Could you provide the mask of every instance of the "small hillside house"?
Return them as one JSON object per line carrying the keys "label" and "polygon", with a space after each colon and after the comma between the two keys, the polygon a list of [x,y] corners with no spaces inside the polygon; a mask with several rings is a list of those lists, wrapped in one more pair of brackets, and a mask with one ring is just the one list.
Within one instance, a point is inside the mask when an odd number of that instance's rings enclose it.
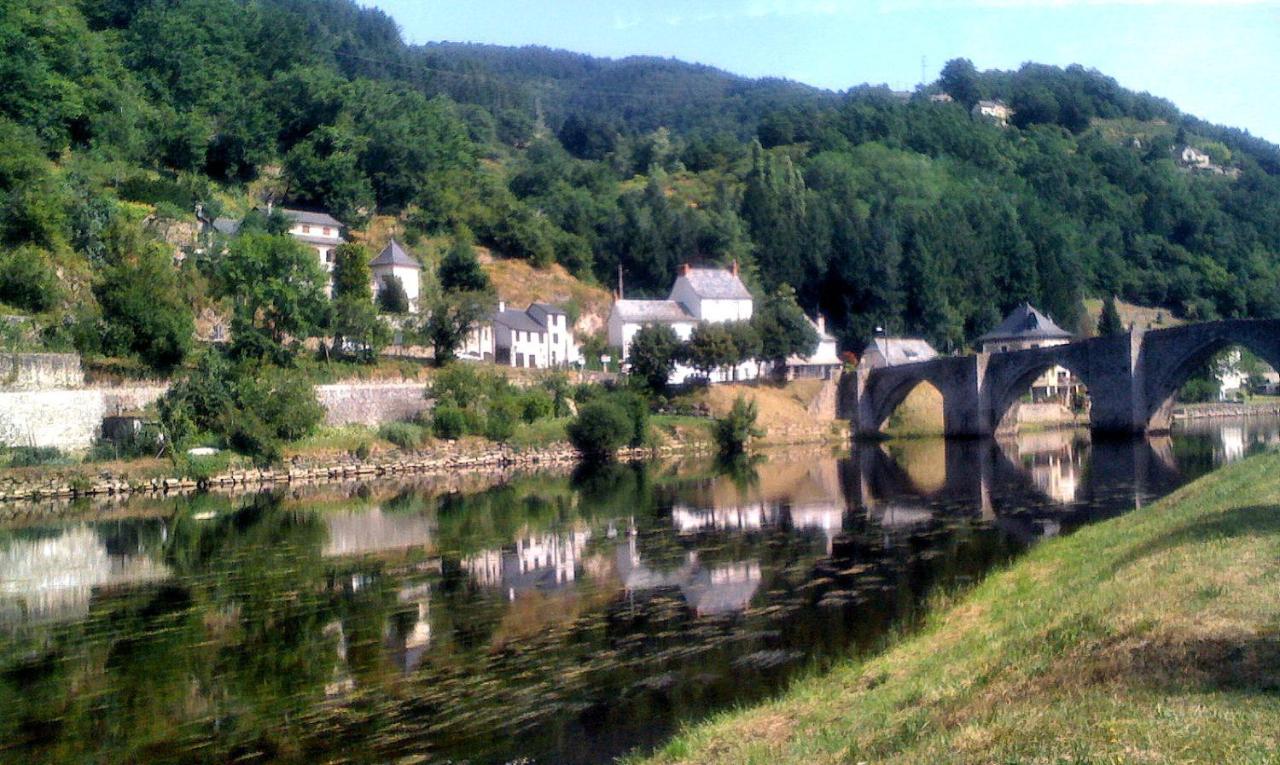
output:
{"label": "small hillside house", "polygon": [[332,273],[334,258],[333,250],[345,241],[342,233],[343,225],[327,213],[285,208],[280,208],[281,213],[289,220],[290,226],[287,232],[295,239],[313,248],[316,252],[327,273]]}
{"label": "small hillside house", "polygon": [[829,379],[837,374],[842,365],[838,350],[838,344],[836,338],[826,331],[825,317],[819,314],[816,321],[809,320],[818,336],[819,342],[813,354],[807,357],[792,355],[787,358],[785,368],[782,373],[787,380],[806,378]]}
{"label": "small hillside house", "polygon": [[393,237],[384,249],[369,263],[372,279],[371,288],[375,299],[389,278],[398,279],[403,287],[409,303],[409,312],[416,313],[419,307],[421,264],[407,253]]}
{"label": "small hillside house", "polygon": [[1007,104],[999,100],[980,100],[973,106],[972,113],[974,117],[989,119],[1001,126],[1005,126],[1013,116],[1014,112]]}

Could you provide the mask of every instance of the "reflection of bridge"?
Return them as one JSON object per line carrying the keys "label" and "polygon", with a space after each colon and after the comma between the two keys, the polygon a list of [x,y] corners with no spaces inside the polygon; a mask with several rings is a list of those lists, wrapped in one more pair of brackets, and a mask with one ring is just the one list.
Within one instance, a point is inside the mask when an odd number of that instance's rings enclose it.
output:
{"label": "reflection of bridge", "polygon": [[1064,366],[1086,385],[1091,397],[1090,428],[1099,431],[1133,433],[1166,431],[1170,424],[1173,397],[1190,375],[1210,357],[1228,345],[1239,344],[1280,370],[1280,320],[1225,320],[1086,340],[1057,346],[969,356],[936,358],[928,361],[858,371],[847,376],[842,385],[841,407],[859,435],[874,435],[911,390],[924,381],[934,385],[943,397],[945,434],[951,436],[985,436],[1007,429],[1009,411],[1036,378],[1052,366]]}
{"label": "reflection of bridge", "polygon": [[[1090,512],[1106,511],[1111,504],[1116,512],[1131,508],[1136,498],[1168,492],[1181,480],[1168,438],[1078,441],[1072,431],[1054,431],[1034,440],[921,440],[931,453],[912,452],[905,468],[882,446],[860,445],[844,469],[845,492],[867,516],[888,529],[930,520],[936,507],[970,508],[1003,527],[1013,522],[1019,508],[1042,506],[1045,500],[1091,508]],[[912,470],[911,464],[934,463],[924,471]],[[1048,475],[1039,475],[1038,467],[1051,468]],[[1063,482],[1070,482],[1070,494],[1063,493]],[[1005,528],[1021,537],[1016,528]]]}

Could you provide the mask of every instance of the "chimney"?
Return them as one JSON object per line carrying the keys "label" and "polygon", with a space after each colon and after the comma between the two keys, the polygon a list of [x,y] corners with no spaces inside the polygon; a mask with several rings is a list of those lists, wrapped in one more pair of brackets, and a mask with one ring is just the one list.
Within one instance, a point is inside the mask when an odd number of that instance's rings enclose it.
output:
{"label": "chimney", "polygon": [[738,259],[734,258],[731,263],[731,272],[735,277],[739,276],[739,264]]}
{"label": "chimney", "polygon": [[816,324],[819,334],[825,334],[826,331],[825,326],[825,317],[820,311],[817,315],[817,320]]}
{"label": "chimney", "polygon": [[497,310],[499,314],[505,311],[505,301],[500,299],[497,304]]}
{"label": "chimney", "polygon": [[690,265],[686,262],[681,264],[680,271],[681,276],[688,276],[690,269]]}

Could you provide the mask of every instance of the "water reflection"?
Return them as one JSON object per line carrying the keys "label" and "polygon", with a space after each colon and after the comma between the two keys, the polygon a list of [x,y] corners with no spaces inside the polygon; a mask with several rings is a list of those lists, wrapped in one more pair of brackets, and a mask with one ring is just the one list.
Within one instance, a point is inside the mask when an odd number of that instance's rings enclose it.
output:
{"label": "water reflection", "polygon": [[571,477],[540,476],[476,493],[439,495],[409,487],[376,486],[330,502],[279,496],[177,500],[161,517],[0,528],[0,754],[5,759],[220,762],[253,757],[281,761],[378,761],[412,756],[428,761],[504,762],[524,756],[542,762],[597,762],[661,740],[677,723],[774,692],[799,668],[877,646],[889,628],[914,620],[932,588],[971,583],[1030,543],[1133,508],[1224,462],[1280,443],[1280,421],[1195,423],[1164,440],[1093,442],[1083,433],[1050,431],[1005,442],[924,440],[863,446],[846,455],[795,452],[724,473],[707,464],[619,466]]}

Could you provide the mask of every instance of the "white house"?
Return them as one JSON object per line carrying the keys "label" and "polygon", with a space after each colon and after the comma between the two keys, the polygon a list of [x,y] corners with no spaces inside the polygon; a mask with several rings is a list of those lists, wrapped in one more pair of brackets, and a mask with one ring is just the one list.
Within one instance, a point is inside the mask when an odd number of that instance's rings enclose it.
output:
{"label": "white house", "polygon": [[1188,145],[1183,147],[1180,158],[1184,165],[1203,168],[1209,168],[1212,164],[1210,156],[1206,153]]}
{"label": "white house", "polygon": [[787,358],[784,374],[786,379],[812,378],[829,379],[836,374],[842,364],[838,351],[838,343],[835,337],[826,331],[825,317],[819,314],[817,320],[809,320],[819,338],[818,344],[813,354],[807,357],[792,355]]}
{"label": "white house", "polygon": [[386,279],[393,277],[399,279],[408,299],[410,312],[417,313],[419,306],[421,266],[417,260],[407,254],[393,237],[379,255],[369,263],[372,277],[371,288],[375,298],[384,287]]}
{"label": "white house", "polygon": [[[741,280],[736,260],[730,268],[699,268],[683,265],[667,300],[616,300],[608,321],[609,345],[620,348],[624,359],[628,356],[632,340],[641,327],[652,324],[670,325],[679,339],[688,340],[695,326],[701,322],[716,323],[751,320],[753,312],[753,298]],[[712,381],[752,379],[757,376],[757,365],[748,361],[734,370],[713,372]],[[671,377],[671,383],[680,383],[697,374],[694,369],[678,364]]]}
{"label": "white house", "polygon": [[[984,353],[996,353],[1055,346],[1071,342],[1073,335],[1059,326],[1050,318],[1026,302],[1017,307],[994,329],[978,338]],[[1073,394],[1079,389],[1080,384],[1066,368],[1056,365],[1047,369],[1031,385],[1032,400],[1037,403],[1055,401],[1069,405]]]}
{"label": "white house", "polygon": [[[524,310],[506,308],[505,303],[499,302],[497,309],[490,318],[488,334],[483,325],[472,332],[463,350],[468,356],[493,359],[496,363],[521,368],[554,368],[572,365],[580,361],[580,350],[575,341],[573,329],[565,312],[559,308],[545,303],[534,303]],[[486,349],[485,340],[490,340],[493,344]]]}
{"label": "white house", "polygon": [[858,365],[868,368],[876,368],[926,361],[938,357],[936,350],[924,339],[877,336],[864,350]]}
{"label": "white house", "polygon": [[289,234],[299,241],[313,248],[327,272],[332,273],[334,258],[333,250],[345,241],[342,235],[342,223],[326,213],[308,211],[286,208],[280,208],[281,213],[290,221]]}
{"label": "white house", "polygon": [[999,100],[980,100],[974,105],[972,112],[973,116],[991,120],[1004,127],[1015,113],[1007,104]]}

